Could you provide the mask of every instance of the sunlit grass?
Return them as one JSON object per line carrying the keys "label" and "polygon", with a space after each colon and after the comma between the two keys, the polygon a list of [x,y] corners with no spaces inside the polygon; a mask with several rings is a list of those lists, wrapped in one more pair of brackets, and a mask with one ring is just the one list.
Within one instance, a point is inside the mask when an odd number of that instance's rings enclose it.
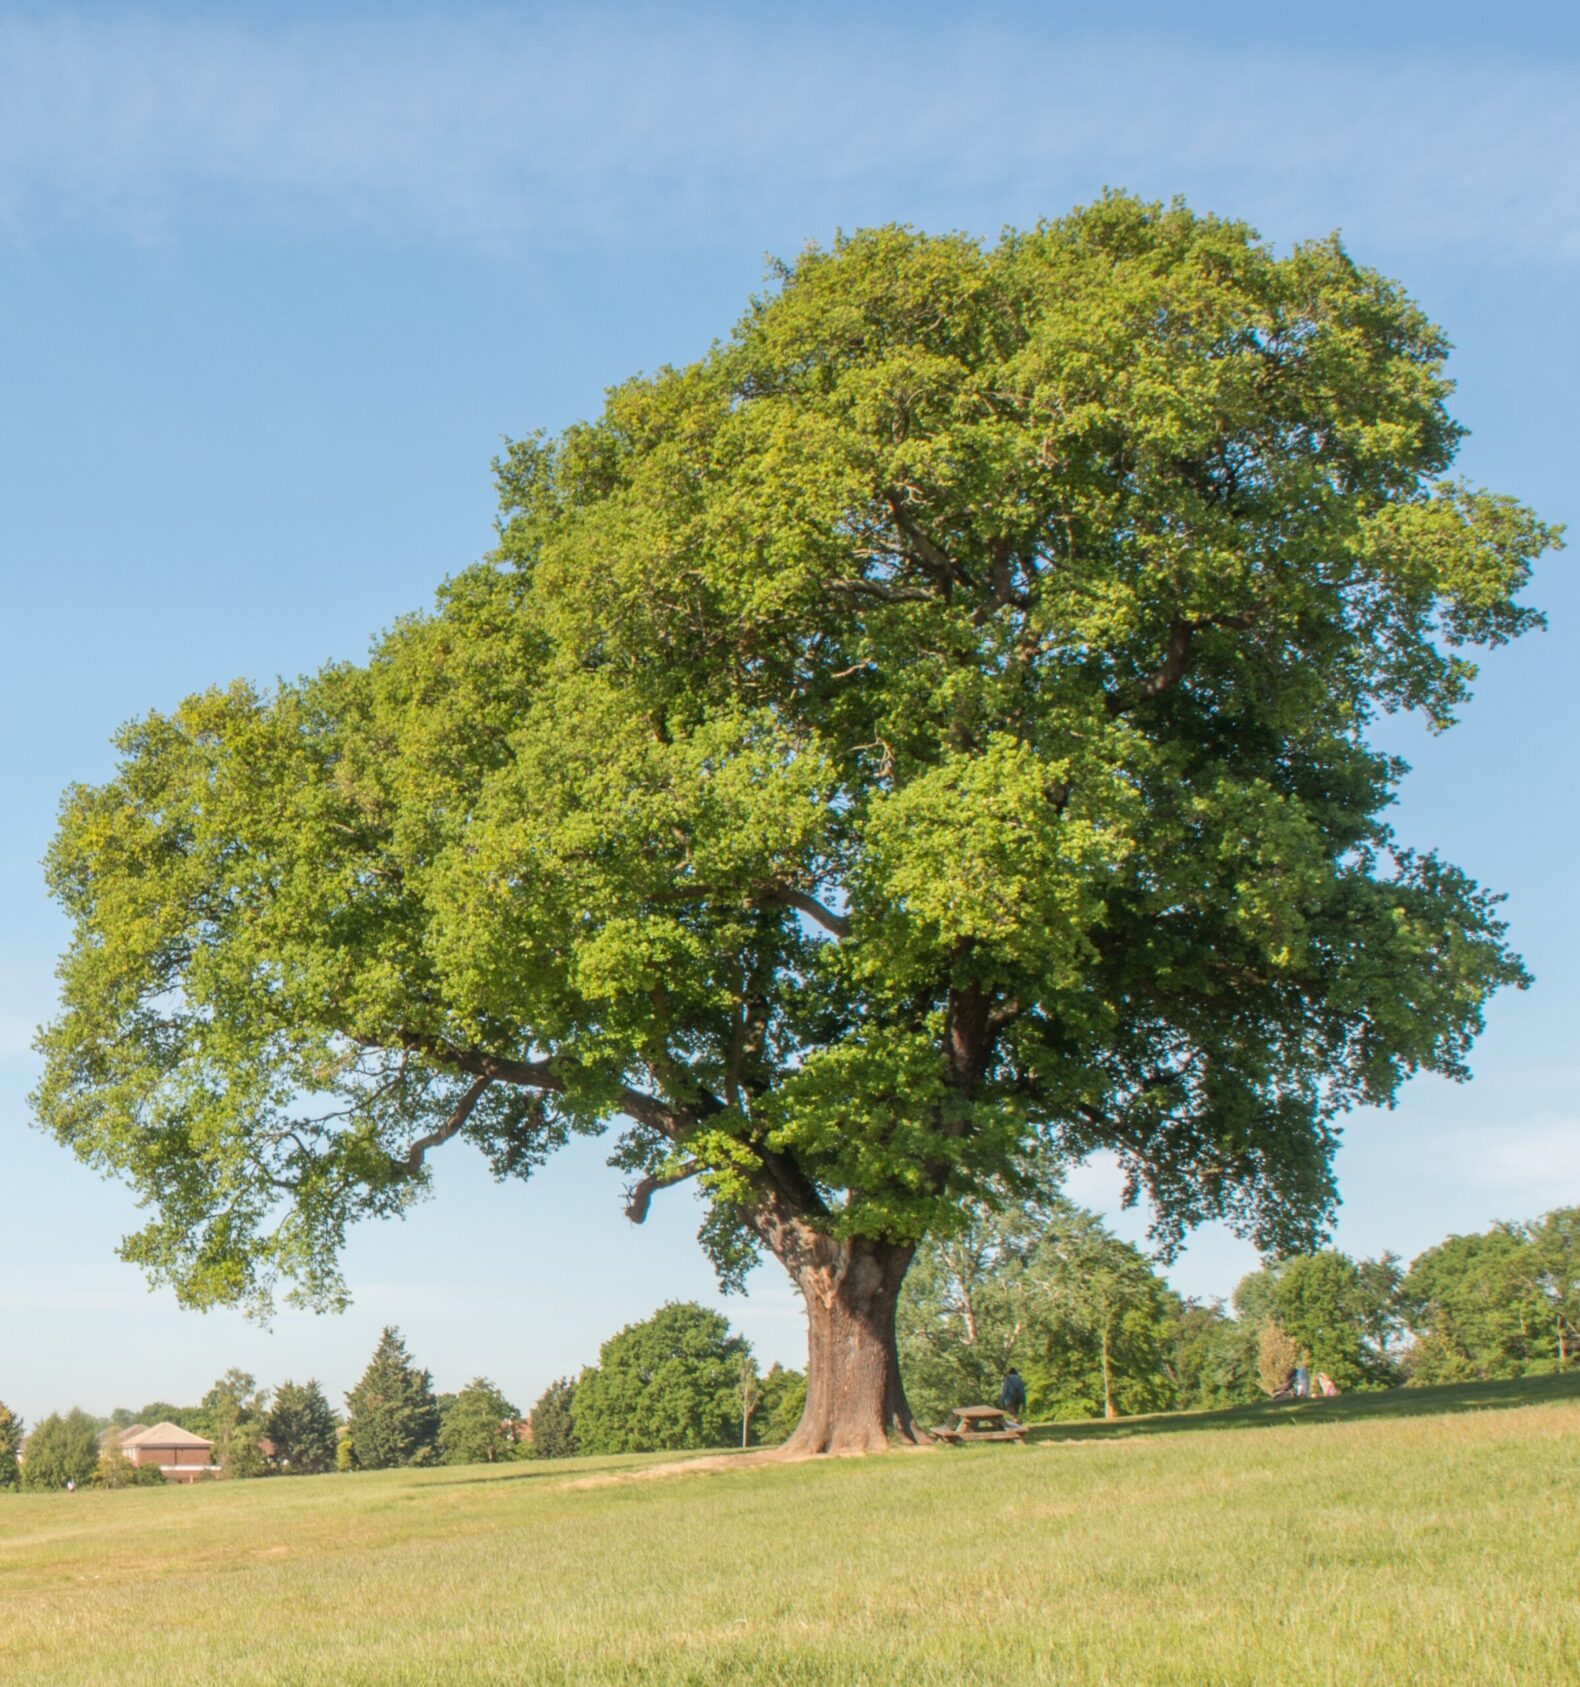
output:
{"label": "sunlit grass", "polygon": [[1436,1415],[1403,1416],[1383,1398],[1301,1408],[1272,1422],[1265,1407],[1175,1434],[1123,1424],[1036,1443],[859,1461],[740,1467],[631,1479],[654,1459],[604,1460],[0,1499],[0,1679],[21,1682],[884,1683],[1555,1682],[1580,1679],[1580,1390],[1550,1383],[1484,1395],[1448,1390]]}

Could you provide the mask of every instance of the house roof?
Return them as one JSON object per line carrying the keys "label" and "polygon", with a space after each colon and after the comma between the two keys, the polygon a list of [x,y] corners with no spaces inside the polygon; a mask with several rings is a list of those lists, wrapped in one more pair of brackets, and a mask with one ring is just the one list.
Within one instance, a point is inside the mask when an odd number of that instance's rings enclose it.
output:
{"label": "house roof", "polygon": [[133,1445],[144,1448],[196,1448],[211,1449],[213,1443],[169,1422],[163,1422],[142,1431],[134,1436],[124,1437],[122,1443],[123,1448]]}
{"label": "house roof", "polygon": [[122,1427],[112,1425],[104,1430],[99,1437],[101,1446],[113,1437],[123,1445],[129,1440],[145,1432],[147,1427],[138,1422]]}

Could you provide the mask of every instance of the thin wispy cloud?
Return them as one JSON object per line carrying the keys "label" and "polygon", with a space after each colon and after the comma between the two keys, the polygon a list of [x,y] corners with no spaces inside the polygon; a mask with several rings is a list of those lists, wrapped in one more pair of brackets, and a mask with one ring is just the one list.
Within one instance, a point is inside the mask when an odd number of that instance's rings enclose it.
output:
{"label": "thin wispy cloud", "polygon": [[751,28],[666,13],[587,15],[558,27],[475,17],[450,28],[397,19],[359,28],[333,22],[270,31],[221,23],[52,19],[0,22],[0,223],[25,240],[62,225],[107,225],[146,239],[175,237],[193,220],[277,218],[290,225],[353,227],[396,240],[515,247],[730,238],[774,220],[822,233],[835,221],[890,214],[958,223],[979,203],[1053,211],[1106,182],[1171,193],[1258,217],[1273,233],[1321,231],[1336,222],[1395,243],[1566,263],[1580,256],[1580,89],[1565,68],[1419,63],[1388,70],[1357,59],[1252,49],[1212,54],[1170,46],[962,28],[892,32],[856,22],[834,32],[789,22]]}
{"label": "thin wispy cloud", "polygon": [[1509,1207],[1508,1217],[1524,1217],[1541,1210],[1580,1203],[1580,1125],[1568,1120],[1539,1122],[1502,1128],[1459,1140],[1458,1149],[1470,1173],[1481,1181],[1481,1185]]}

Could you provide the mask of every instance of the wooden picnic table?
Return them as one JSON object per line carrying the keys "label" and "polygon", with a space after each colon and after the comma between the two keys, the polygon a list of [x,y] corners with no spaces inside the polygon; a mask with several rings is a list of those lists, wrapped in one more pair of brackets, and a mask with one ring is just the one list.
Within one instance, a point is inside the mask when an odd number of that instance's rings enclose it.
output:
{"label": "wooden picnic table", "polygon": [[931,1432],[936,1439],[955,1445],[991,1441],[1011,1441],[1024,1444],[1028,1427],[1011,1418],[1001,1408],[985,1405],[956,1407],[952,1414],[953,1423],[935,1429]]}

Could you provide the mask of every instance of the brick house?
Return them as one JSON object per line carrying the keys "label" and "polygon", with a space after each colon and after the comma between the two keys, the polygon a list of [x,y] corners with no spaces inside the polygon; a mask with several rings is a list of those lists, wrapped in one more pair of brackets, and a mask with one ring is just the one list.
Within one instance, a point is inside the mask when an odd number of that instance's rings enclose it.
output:
{"label": "brick house", "polygon": [[153,1466],[159,1468],[166,1481],[188,1483],[218,1473],[218,1466],[212,1462],[213,1443],[171,1423],[165,1422],[146,1428],[134,1425],[121,1436],[121,1450],[133,1465],[142,1468]]}

